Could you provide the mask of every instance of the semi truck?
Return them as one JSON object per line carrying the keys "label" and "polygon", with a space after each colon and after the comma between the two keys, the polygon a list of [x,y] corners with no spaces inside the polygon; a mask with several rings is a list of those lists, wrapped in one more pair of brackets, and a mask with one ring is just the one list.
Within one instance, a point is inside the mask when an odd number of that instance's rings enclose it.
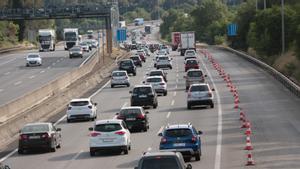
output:
{"label": "semi truck", "polygon": [[78,45],[79,41],[79,37],[78,28],[65,28],[64,31],[64,42],[65,40],[64,46],[65,50],[67,50],[71,48],[76,45]]}
{"label": "semi truck", "polygon": [[145,29],[144,27],[145,31],[146,34],[151,34],[151,25],[145,25]]}
{"label": "semi truck", "polygon": [[139,26],[144,24],[144,19],[142,18],[137,18],[134,20],[135,26]]}
{"label": "semi truck", "polygon": [[195,32],[191,31],[187,32],[181,32],[180,37],[180,46],[179,44],[180,50],[179,48],[181,56],[183,56],[186,50],[190,49],[191,50],[196,50],[195,36]]}
{"label": "semi truck", "polygon": [[172,32],[172,37],[171,35],[172,41],[172,51],[173,51],[177,50],[179,45],[181,42],[181,33],[179,32]]}
{"label": "semi truck", "polygon": [[39,46],[39,50],[40,52],[47,51],[55,51],[56,35],[55,30],[51,29],[41,29],[39,30],[38,31],[38,36]]}

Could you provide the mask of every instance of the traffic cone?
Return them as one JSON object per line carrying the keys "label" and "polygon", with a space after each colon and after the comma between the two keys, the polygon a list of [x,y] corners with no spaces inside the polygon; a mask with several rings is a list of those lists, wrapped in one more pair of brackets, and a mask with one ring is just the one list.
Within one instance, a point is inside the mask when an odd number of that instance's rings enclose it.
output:
{"label": "traffic cone", "polygon": [[247,124],[246,123],[245,116],[243,120],[242,118],[242,124],[241,128],[247,128]]}
{"label": "traffic cone", "polygon": [[[250,136],[252,133],[251,129],[252,128],[248,127],[245,132],[246,137],[247,136]],[[247,126],[246,125],[246,127],[247,127]]]}
{"label": "traffic cone", "polygon": [[240,119],[241,121],[245,119],[245,115],[243,111],[241,111],[240,114]]}
{"label": "traffic cone", "polygon": [[250,136],[247,136],[246,139],[246,148],[245,146],[244,150],[253,150],[252,144],[251,143]]}
{"label": "traffic cone", "polygon": [[235,97],[234,102],[236,104],[240,103],[239,98],[237,97]]}
{"label": "traffic cone", "polygon": [[251,166],[255,165],[252,155],[251,151],[248,151],[247,157],[247,161],[246,166]]}

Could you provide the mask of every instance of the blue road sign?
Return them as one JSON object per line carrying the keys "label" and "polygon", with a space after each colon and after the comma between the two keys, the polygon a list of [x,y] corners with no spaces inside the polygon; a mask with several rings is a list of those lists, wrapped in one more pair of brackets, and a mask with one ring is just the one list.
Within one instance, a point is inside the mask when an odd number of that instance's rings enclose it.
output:
{"label": "blue road sign", "polygon": [[121,29],[117,29],[117,41],[120,42],[126,41],[127,37],[126,35],[127,33],[126,29],[120,28]]}
{"label": "blue road sign", "polygon": [[227,35],[230,36],[236,36],[237,34],[237,27],[238,29],[237,24],[233,23],[232,23],[228,25],[227,28]]}

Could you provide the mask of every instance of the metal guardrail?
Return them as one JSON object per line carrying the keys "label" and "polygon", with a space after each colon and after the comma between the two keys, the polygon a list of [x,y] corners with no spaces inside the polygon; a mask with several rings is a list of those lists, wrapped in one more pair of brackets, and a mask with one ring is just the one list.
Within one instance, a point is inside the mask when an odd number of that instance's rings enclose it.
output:
{"label": "metal guardrail", "polygon": [[218,49],[222,49],[230,52],[242,57],[252,63],[258,66],[263,69],[270,74],[277,80],[280,82],[295,95],[300,98],[300,87],[295,83],[287,77],[272,67],[265,63],[251,56],[239,51],[233,49],[228,47],[223,47],[219,46]]}

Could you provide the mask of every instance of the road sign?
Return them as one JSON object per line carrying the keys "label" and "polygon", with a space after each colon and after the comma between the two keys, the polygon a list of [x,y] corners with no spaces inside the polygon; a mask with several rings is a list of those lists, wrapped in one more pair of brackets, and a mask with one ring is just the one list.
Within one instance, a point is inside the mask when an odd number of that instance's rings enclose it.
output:
{"label": "road sign", "polygon": [[127,37],[127,35],[126,37],[127,33],[126,29],[122,28],[118,29],[117,30],[117,41],[120,42],[126,41]]}
{"label": "road sign", "polygon": [[232,23],[228,25],[227,28],[227,35],[230,36],[236,36],[237,34],[237,24],[233,23]]}

